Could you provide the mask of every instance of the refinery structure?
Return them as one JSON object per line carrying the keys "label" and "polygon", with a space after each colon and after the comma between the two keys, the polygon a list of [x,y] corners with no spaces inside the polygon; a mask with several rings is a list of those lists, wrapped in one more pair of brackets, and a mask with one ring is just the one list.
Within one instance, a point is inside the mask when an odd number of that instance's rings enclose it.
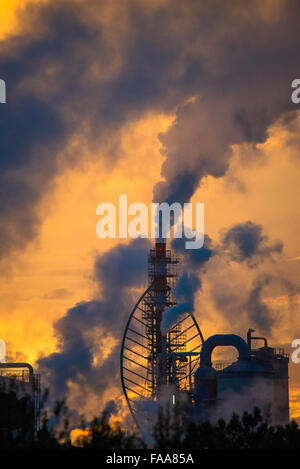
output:
{"label": "refinery structure", "polygon": [[4,357],[0,365],[0,431],[5,430],[17,432],[26,428],[28,432],[33,437],[39,429],[40,423],[40,375],[35,373],[33,367],[27,363],[12,363],[6,362]]}
{"label": "refinery structure", "polygon": [[177,270],[178,260],[166,247],[165,240],[159,240],[150,251],[148,258],[148,287],[135,306],[130,316],[124,332],[121,350],[121,377],[123,390],[130,410],[137,423],[143,402],[149,400],[156,400],[170,389],[172,400],[176,399],[177,390],[190,395],[193,391],[193,377],[199,361],[201,347],[204,341],[201,330],[192,314],[186,314],[169,329],[164,335],[161,328],[164,311],[177,305],[172,292],[178,277]]}
{"label": "refinery structure", "polygon": [[[179,401],[187,402],[191,419],[199,423],[208,420],[212,422],[231,416],[233,412],[253,411],[254,406],[259,407],[271,424],[286,424],[289,420],[289,410],[288,357],[283,350],[269,347],[266,338],[253,336],[254,329],[248,329],[246,340],[234,334],[215,335],[205,340],[194,316],[190,311],[180,314],[168,331],[162,327],[164,315],[176,307],[180,308],[172,293],[178,277],[177,268],[179,261],[166,246],[166,240],[158,239],[148,255],[148,287],[137,302],[130,315],[124,332],[121,349],[120,366],[122,388],[130,411],[138,427],[147,419],[147,403],[159,401],[162,396],[167,397],[171,405]],[[212,353],[215,347],[235,347],[239,357],[235,362],[216,367],[212,362]]]}
{"label": "refinery structure", "polygon": [[[249,328],[245,341],[242,337],[232,334],[217,335],[204,339],[202,332],[192,312],[181,307],[174,296],[174,288],[178,279],[178,269],[179,259],[167,248],[165,239],[158,239],[148,255],[148,286],[135,305],[128,319],[121,344],[120,363],[121,382],[126,401],[137,426],[141,429],[142,423],[149,418],[148,410],[155,403],[168,403],[172,405],[180,402],[185,415],[199,423],[206,421],[216,422],[220,417],[230,418],[233,412],[253,411],[254,406],[259,407],[272,424],[285,424],[289,422],[289,396],[288,357],[282,349],[276,349],[269,346],[266,338],[253,335],[254,330]],[[33,436],[39,428],[40,412],[40,377],[28,363],[6,363],[4,358],[0,364],[0,428],[15,430],[29,425]],[[217,366],[212,361],[212,352],[217,347],[234,347],[238,354],[237,361]],[[174,320],[165,328],[164,319],[170,311],[177,312]]]}

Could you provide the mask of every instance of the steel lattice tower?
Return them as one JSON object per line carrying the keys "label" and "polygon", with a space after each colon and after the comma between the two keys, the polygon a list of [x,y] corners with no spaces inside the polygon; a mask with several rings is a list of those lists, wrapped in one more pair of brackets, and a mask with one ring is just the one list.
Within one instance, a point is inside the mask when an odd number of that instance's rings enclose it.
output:
{"label": "steel lattice tower", "polygon": [[138,402],[145,400],[155,400],[159,398],[161,390],[172,384],[179,392],[184,390],[193,395],[193,384],[192,377],[199,358],[200,348],[204,340],[201,332],[193,315],[187,313],[177,321],[164,336],[160,330],[164,312],[168,308],[177,305],[172,292],[178,278],[177,267],[180,261],[167,247],[164,238],[156,241],[148,256],[148,287],[137,302],[130,315],[124,332],[121,350],[121,380],[124,393],[131,412],[137,422]]}

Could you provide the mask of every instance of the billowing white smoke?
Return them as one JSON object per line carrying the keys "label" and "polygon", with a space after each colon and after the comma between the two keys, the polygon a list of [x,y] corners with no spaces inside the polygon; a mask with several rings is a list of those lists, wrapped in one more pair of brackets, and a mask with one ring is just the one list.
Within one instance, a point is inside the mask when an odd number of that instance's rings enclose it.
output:
{"label": "billowing white smoke", "polygon": [[174,424],[174,416],[175,418],[173,396],[176,396],[176,400],[177,406],[180,402],[183,406],[188,402],[187,394],[183,392],[178,394],[178,390],[175,385],[170,384],[160,387],[159,394],[157,400],[146,400],[142,399],[135,402],[135,404],[137,411],[137,416],[141,433],[144,440],[149,448],[154,448],[154,443],[153,432],[154,426],[157,422],[160,409],[166,415],[169,410],[170,413],[170,421],[172,429],[170,428],[171,433],[176,428]]}
{"label": "billowing white smoke", "polygon": [[167,309],[163,312],[163,316],[162,321],[160,326],[162,335],[166,335],[175,324],[179,321],[180,317],[187,313],[190,313],[192,310],[192,304],[188,302],[183,302],[185,303],[180,303],[174,306]]}
{"label": "billowing white smoke", "polygon": [[251,386],[243,388],[240,392],[236,392],[231,389],[227,389],[218,400],[217,405],[217,411],[209,420],[213,425],[218,423],[219,418],[229,422],[233,415],[233,414],[237,414],[241,419],[245,411],[251,414],[256,406],[261,410],[263,420],[269,424],[278,424],[282,422],[277,422],[272,414],[272,401],[273,399],[272,386],[271,382],[267,382],[262,380],[256,380],[256,382]]}

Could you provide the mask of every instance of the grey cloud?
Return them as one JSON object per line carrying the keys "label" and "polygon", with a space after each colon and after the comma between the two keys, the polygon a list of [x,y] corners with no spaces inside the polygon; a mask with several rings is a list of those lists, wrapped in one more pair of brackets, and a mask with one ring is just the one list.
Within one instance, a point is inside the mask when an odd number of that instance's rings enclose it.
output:
{"label": "grey cloud", "polygon": [[267,259],[271,259],[273,254],[280,254],[283,249],[283,243],[280,241],[275,241],[271,242],[267,236],[263,234],[262,226],[249,221],[235,225],[223,233],[220,249],[224,252],[228,253],[231,260],[238,262],[246,261],[250,267],[254,267],[257,263]]}
{"label": "grey cloud", "polygon": [[[154,189],[154,200],[187,202],[206,176],[223,177],[227,171],[232,153],[232,145],[248,142],[254,145],[266,141],[268,127],[288,111],[295,111],[290,98],[290,86],[293,76],[297,74],[298,53],[296,45],[299,41],[300,34],[296,18],[299,16],[299,5],[294,1],[288,1],[282,4],[281,15],[267,20],[254,12],[255,2],[235,2],[213,2],[207,14],[203,12],[198,24],[205,25],[195,36],[199,54],[202,58],[202,68],[198,78],[199,86],[197,95],[193,102],[179,106],[174,124],[160,137],[163,145],[163,151],[166,156],[161,174],[165,181],[160,181]],[[218,5],[218,15],[213,13]],[[201,48],[201,38],[204,44]]]}
{"label": "grey cloud", "polygon": [[[161,170],[166,182],[159,182],[154,191],[154,199],[187,201],[205,176],[223,177],[228,168],[231,145],[245,141],[258,142],[265,140],[268,125],[289,107],[290,81],[297,72],[299,32],[297,19],[299,3],[289,0],[281,9],[275,8],[266,15],[254,0],[249,2],[212,0],[208,5],[198,1],[184,2],[177,0],[158,5],[137,1],[112,2],[90,0],[83,2],[63,0],[30,6],[23,15],[24,32],[0,42],[0,71],[8,86],[8,101],[0,109],[1,200],[0,205],[0,258],[7,256],[12,250],[24,248],[27,242],[38,234],[41,221],[36,209],[45,192],[49,190],[58,172],[66,165],[74,164],[75,155],[66,150],[70,138],[76,133],[80,133],[82,146],[97,149],[105,142],[109,147],[107,162],[113,166],[120,156],[118,131],[122,126],[149,111],[173,112],[178,108],[176,123],[161,138],[167,158]],[[190,96],[198,96],[194,103],[182,105]],[[64,165],[58,165],[58,155],[64,155]]]}
{"label": "grey cloud", "polygon": [[268,285],[272,281],[272,277],[267,276],[263,276],[256,279],[250,291],[247,299],[244,305],[244,309],[248,316],[249,323],[257,327],[261,332],[266,333],[270,333],[273,324],[274,326],[275,320],[270,309],[262,300],[263,288]]}
{"label": "grey cloud", "polygon": [[[101,393],[117,382],[119,371],[119,348],[123,330],[130,312],[130,304],[134,305],[130,288],[142,286],[147,263],[147,249],[150,243],[144,239],[138,239],[127,245],[119,245],[96,259],[95,266],[95,280],[101,283],[101,299],[96,298],[90,301],[83,301],[70,308],[63,317],[54,323],[54,332],[58,342],[58,351],[45,357],[41,357],[38,362],[39,369],[43,375],[43,381],[50,386],[54,396],[59,397],[68,394],[68,381],[82,382],[82,387],[99,393],[99,398],[101,402]],[[100,350],[99,337],[99,332],[103,338],[110,336],[114,337],[117,341],[110,354],[105,360],[100,360],[99,365],[93,366],[93,353]]]}

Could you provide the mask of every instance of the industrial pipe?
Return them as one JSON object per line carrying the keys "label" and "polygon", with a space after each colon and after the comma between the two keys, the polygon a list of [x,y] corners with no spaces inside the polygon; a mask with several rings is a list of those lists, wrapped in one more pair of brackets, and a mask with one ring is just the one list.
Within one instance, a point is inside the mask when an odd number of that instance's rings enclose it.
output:
{"label": "industrial pipe", "polygon": [[212,366],[211,357],[213,351],[215,347],[220,346],[233,346],[238,350],[239,354],[239,359],[250,359],[250,349],[246,342],[239,336],[233,334],[213,335],[203,343],[201,352],[200,357],[200,367],[204,366],[208,367]]}
{"label": "industrial pipe", "polygon": [[33,382],[34,371],[32,366],[31,365],[27,363],[22,362],[20,363],[0,363],[0,369],[18,368],[27,368],[29,371],[29,376],[30,382]]}
{"label": "industrial pipe", "polygon": [[251,329],[249,329],[247,333],[247,342],[250,349],[251,351],[251,341],[254,340],[263,340],[264,342],[264,346],[267,347],[267,339],[264,337],[256,337],[252,336],[252,332],[255,332],[255,330]]}

